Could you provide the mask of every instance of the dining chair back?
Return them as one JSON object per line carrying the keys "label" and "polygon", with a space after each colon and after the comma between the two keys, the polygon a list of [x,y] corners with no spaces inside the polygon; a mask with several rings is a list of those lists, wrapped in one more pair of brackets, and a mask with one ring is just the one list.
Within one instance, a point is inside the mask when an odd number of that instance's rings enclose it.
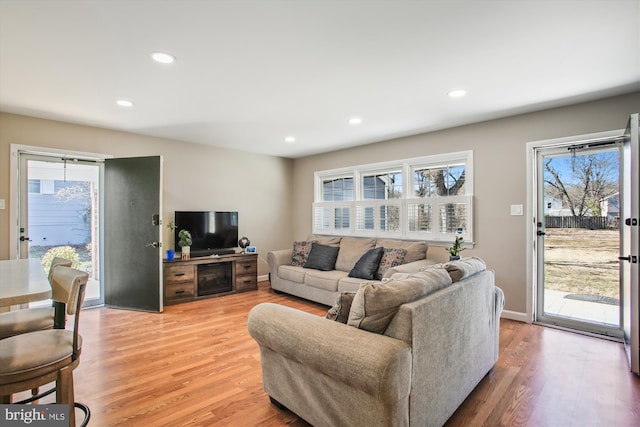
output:
{"label": "dining chair back", "polygon": [[70,267],[58,266],[53,272],[51,280],[54,301],[65,302],[67,315],[74,316],[73,329],[52,329],[25,333],[0,340],[0,403],[10,403],[13,394],[39,387],[55,381],[56,403],[69,405],[69,426],[75,427],[73,371],[78,365],[82,346],[82,339],[79,333],[79,319],[86,286],[89,274]]}
{"label": "dining chair back", "polygon": [[[55,299],[51,306],[29,308],[0,313],[0,339],[28,332],[50,329],[55,327],[64,328],[65,319],[64,312],[64,307],[56,304]],[[52,261],[49,270],[48,277],[50,285],[54,269],[59,266],[71,267],[72,261],[59,257],[55,257]],[[58,315],[60,325],[55,325],[56,313],[56,308],[62,312]]]}

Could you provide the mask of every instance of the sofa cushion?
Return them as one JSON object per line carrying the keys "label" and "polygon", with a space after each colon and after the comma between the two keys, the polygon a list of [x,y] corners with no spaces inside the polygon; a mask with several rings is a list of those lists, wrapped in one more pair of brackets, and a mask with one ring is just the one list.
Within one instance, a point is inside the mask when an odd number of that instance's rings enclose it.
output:
{"label": "sofa cushion", "polygon": [[329,246],[339,246],[340,243],[342,238],[341,236],[328,236],[312,234],[308,234],[307,241],[315,241],[321,244]]}
{"label": "sofa cushion", "polygon": [[324,271],[329,271],[334,270],[339,249],[339,247],[328,246],[313,242],[306,263],[304,264],[304,268],[314,269]]}
{"label": "sofa cushion", "polygon": [[450,285],[453,281],[445,269],[431,269],[426,271],[415,273],[403,279],[389,281],[385,283],[363,283],[354,298],[348,318],[348,325],[380,334],[384,332],[401,305],[419,298]]}
{"label": "sofa cushion", "polygon": [[349,312],[356,292],[341,292],[338,297],[334,306],[330,309],[325,317],[330,320],[338,321],[338,322],[346,324],[348,319]]}
{"label": "sofa cushion", "polygon": [[344,277],[339,280],[338,285],[338,292],[356,292],[360,287],[360,286],[364,281],[363,279],[357,278],[348,277]]}
{"label": "sofa cushion", "polygon": [[369,280],[373,280],[374,279],[380,263],[384,248],[372,248],[363,254],[348,274],[349,277],[358,278]]}
{"label": "sofa cushion", "polygon": [[407,253],[407,250],[403,248],[384,248],[380,247],[383,251],[374,279],[381,280],[385,272],[389,269],[397,266],[403,264],[405,258]]}
{"label": "sofa cushion", "polygon": [[334,292],[338,290],[338,281],[347,276],[347,273],[336,270],[329,271],[307,270],[303,283],[308,286]]}
{"label": "sofa cushion", "polygon": [[376,247],[393,248],[403,248],[407,250],[407,253],[404,260],[404,263],[408,263],[420,260],[425,259],[427,254],[428,246],[427,242],[423,241],[406,241],[391,239],[379,239],[376,243]]}
{"label": "sofa cushion", "polygon": [[453,282],[456,282],[479,272],[486,270],[486,264],[482,259],[475,257],[467,257],[459,260],[449,262],[443,265],[446,270],[447,270],[451,277]]}
{"label": "sofa cushion", "polygon": [[336,261],[335,268],[337,270],[348,272],[352,269],[365,252],[375,246],[375,239],[358,238],[350,237],[344,237],[341,241],[338,256]]}
{"label": "sofa cushion", "polygon": [[307,260],[309,252],[310,252],[313,241],[294,241],[293,244],[292,262],[291,265],[296,266],[304,266]]}
{"label": "sofa cushion", "polygon": [[287,280],[298,283],[303,283],[306,271],[303,267],[298,266],[286,265],[281,265],[278,269],[278,277]]}

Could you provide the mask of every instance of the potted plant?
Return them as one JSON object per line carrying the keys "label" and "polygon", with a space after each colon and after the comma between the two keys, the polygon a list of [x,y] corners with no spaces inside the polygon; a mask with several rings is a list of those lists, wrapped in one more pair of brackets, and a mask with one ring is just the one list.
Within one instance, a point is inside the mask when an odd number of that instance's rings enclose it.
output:
{"label": "potted plant", "polygon": [[174,259],[175,253],[172,242],[174,234],[175,227],[175,223],[174,221],[170,221],[167,225],[167,226],[170,230],[169,239],[168,238],[169,245],[168,243],[168,248],[166,251],[166,257],[167,261],[171,261]]}
{"label": "potted plant", "polygon": [[184,261],[190,259],[190,247],[192,243],[192,238],[190,232],[187,230],[183,229],[179,231],[178,236],[179,240],[178,244],[181,248],[181,257]]}
{"label": "potted plant", "polygon": [[458,235],[455,239],[454,244],[450,247],[446,249],[450,254],[450,261],[459,260],[460,258],[460,252],[461,252],[466,249],[465,248],[461,246],[463,245],[464,241],[463,237],[459,236]]}

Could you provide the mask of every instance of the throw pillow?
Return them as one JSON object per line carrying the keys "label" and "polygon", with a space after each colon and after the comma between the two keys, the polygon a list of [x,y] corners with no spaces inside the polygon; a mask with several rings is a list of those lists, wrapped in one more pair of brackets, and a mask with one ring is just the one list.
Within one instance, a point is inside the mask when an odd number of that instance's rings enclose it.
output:
{"label": "throw pillow", "polygon": [[292,266],[304,266],[307,260],[309,252],[310,252],[313,241],[294,241],[293,244]]}
{"label": "throw pillow", "polygon": [[420,260],[425,259],[427,254],[428,246],[427,242],[421,241],[407,241],[391,239],[380,239],[376,241],[376,247],[395,248],[403,248],[407,250],[407,253],[404,260],[404,263],[408,263]]}
{"label": "throw pillow", "polygon": [[343,292],[339,294],[339,295],[334,305],[328,312],[326,316],[327,319],[337,321],[345,324],[347,323],[350,310],[356,292]]}
{"label": "throw pillow", "polygon": [[350,277],[359,278],[369,280],[373,280],[378,269],[384,248],[371,248],[363,255],[362,255],[348,275]]}
{"label": "throw pillow", "polygon": [[403,248],[382,248],[383,252],[375,277],[377,280],[381,280],[385,272],[389,269],[397,266],[403,264],[405,257],[407,253],[407,250]]}
{"label": "throw pillow", "polygon": [[404,279],[394,280],[384,283],[365,283],[361,285],[354,298],[348,318],[347,324],[361,329],[380,334],[384,332],[402,304],[415,300],[452,284],[451,278],[445,269],[433,269],[423,272],[416,273]]}
{"label": "throw pillow", "polygon": [[303,267],[313,269],[324,271],[330,271],[334,269],[339,249],[339,247],[334,247],[318,244],[320,243],[313,242],[306,262]]}
{"label": "throw pillow", "polygon": [[456,261],[452,261],[443,265],[448,272],[453,282],[456,282],[479,272],[486,270],[486,264],[482,259],[475,257],[467,257]]}

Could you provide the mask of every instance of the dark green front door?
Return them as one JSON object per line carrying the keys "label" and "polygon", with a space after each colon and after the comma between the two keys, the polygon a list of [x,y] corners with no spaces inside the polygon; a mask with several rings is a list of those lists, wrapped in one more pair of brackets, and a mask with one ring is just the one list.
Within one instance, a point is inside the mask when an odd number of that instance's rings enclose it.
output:
{"label": "dark green front door", "polygon": [[148,311],[161,312],[163,308],[162,276],[161,219],[161,194],[162,158],[158,156],[148,157],[109,159],[105,160],[104,230],[105,303],[108,307]]}

